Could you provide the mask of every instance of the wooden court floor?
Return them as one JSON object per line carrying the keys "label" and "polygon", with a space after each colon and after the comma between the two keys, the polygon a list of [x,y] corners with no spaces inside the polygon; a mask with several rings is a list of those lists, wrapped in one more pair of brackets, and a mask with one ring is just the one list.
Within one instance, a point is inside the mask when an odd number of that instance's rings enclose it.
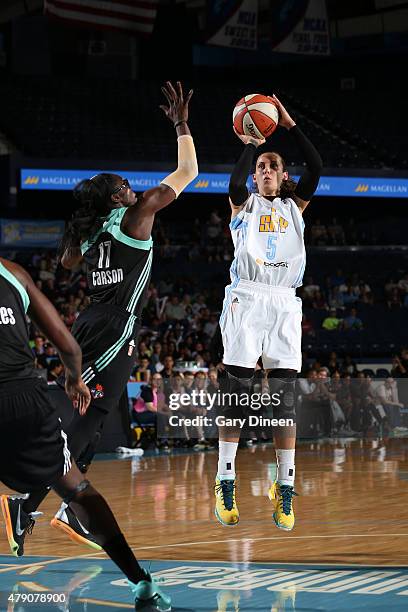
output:
{"label": "wooden court floor", "polygon": [[[272,445],[257,446],[239,451],[237,462],[238,479],[237,498],[241,519],[237,527],[223,527],[215,520],[213,486],[217,463],[217,451],[95,461],[89,473],[90,480],[108,500],[131,546],[141,559],[170,560],[311,564],[408,566],[408,439],[371,440],[367,439],[300,443],[297,454],[296,489],[300,496],[295,499],[296,526],[290,534],[279,530],[272,523],[272,506],[267,497],[268,487],[275,474],[275,455]],[[26,555],[38,555],[68,557],[93,552],[73,544],[48,524],[60,504],[52,492],[41,508],[45,515],[37,521],[32,535],[26,538]],[[0,554],[9,554],[3,524],[0,528]]]}

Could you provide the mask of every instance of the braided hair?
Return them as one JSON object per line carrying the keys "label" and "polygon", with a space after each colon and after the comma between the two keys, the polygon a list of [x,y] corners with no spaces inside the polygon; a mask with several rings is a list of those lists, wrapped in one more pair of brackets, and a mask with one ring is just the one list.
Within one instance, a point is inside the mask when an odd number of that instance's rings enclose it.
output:
{"label": "braided hair", "polygon": [[91,178],[82,181],[73,189],[73,196],[80,204],[73,214],[70,220],[66,222],[64,232],[59,249],[59,257],[61,258],[64,252],[72,248],[79,247],[82,241],[86,240],[100,229],[103,225],[104,219],[111,211],[115,207],[111,197],[113,191],[117,185],[117,175],[106,173],[101,173]]}

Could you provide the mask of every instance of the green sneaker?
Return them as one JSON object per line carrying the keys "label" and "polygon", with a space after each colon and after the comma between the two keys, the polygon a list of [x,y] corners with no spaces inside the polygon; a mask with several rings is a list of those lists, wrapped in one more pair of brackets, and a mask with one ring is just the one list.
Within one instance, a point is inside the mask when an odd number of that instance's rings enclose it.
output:
{"label": "green sneaker", "polygon": [[146,580],[139,581],[137,584],[127,581],[135,597],[135,610],[146,612],[166,612],[171,611],[171,598],[160,590],[156,580],[152,577],[150,573],[145,570]]}

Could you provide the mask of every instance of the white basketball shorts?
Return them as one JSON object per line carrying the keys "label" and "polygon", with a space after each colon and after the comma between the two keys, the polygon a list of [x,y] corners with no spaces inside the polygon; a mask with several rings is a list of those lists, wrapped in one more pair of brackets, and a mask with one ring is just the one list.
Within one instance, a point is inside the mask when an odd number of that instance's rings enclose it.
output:
{"label": "white basketball shorts", "polygon": [[264,369],[274,369],[281,368],[301,371],[301,335],[302,303],[300,298],[295,295],[295,289],[283,287],[271,286],[244,280],[240,280],[236,286],[227,286],[220,322],[224,351],[224,363],[228,365],[235,365],[248,368],[255,368],[257,361],[261,356]]}

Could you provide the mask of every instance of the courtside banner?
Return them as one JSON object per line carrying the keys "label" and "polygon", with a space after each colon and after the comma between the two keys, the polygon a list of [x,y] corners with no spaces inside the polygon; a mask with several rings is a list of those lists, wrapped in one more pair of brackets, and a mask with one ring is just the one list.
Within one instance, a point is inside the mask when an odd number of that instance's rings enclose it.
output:
{"label": "courtside banner", "polygon": [[52,221],[0,219],[0,243],[2,246],[17,247],[54,247],[58,246],[64,231],[64,221]]}
{"label": "courtside banner", "polygon": [[[341,177],[323,176],[320,180],[316,195],[337,196],[349,196],[400,198],[408,198],[408,178],[391,178]],[[101,170],[87,170],[21,169],[21,177],[20,188],[26,190],[71,190],[80,181],[98,174]],[[230,174],[220,173],[200,173],[198,177],[184,190],[189,193],[227,193]],[[111,172],[127,178],[135,191],[140,192],[158,185],[170,172],[170,170],[159,172],[133,172],[117,170],[108,171],[103,169],[104,172]],[[252,187],[252,182],[249,178],[247,186]],[[296,180],[300,177],[292,176]]]}

